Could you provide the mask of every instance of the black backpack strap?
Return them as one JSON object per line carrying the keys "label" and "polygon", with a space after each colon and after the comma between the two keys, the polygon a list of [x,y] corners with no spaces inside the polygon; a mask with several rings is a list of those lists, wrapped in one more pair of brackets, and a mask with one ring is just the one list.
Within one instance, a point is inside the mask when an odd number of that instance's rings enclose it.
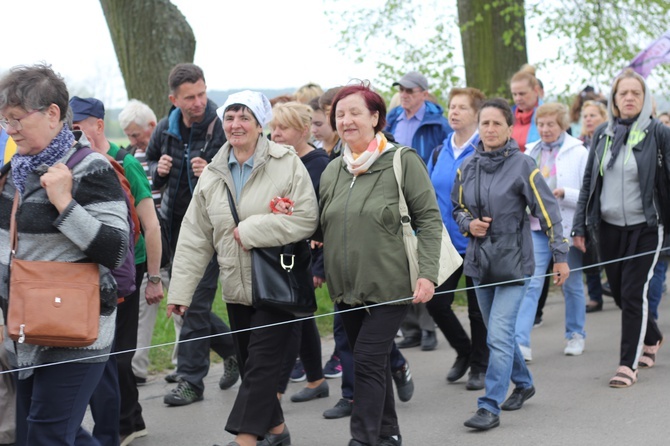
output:
{"label": "black backpack strap", "polygon": [[435,166],[438,159],[440,153],[444,145],[443,144],[439,144],[433,151],[432,154],[432,158],[433,166]]}
{"label": "black backpack strap", "polygon": [[123,161],[128,154],[130,153],[123,148],[119,148],[119,149],[115,156],[115,161],[116,161],[121,165],[123,166]]}

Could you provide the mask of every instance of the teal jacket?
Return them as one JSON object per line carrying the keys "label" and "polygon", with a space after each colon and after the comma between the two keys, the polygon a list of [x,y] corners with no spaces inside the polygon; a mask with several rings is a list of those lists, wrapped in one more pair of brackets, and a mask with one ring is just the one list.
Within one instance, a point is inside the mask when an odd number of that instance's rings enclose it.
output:
{"label": "teal jacket", "polygon": [[[408,263],[404,248],[398,203],[398,188],[393,169],[393,155],[398,146],[391,144],[371,167],[369,171],[356,177],[349,173],[341,156],[329,164],[321,177],[320,190],[320,220],[324,246],[324,258],[327,284],[333,301],[350,305],[386,302],[413,295]],[[435,283],[437,279],[442,226],[442,221],[434,190],[424,163],[414,150],[405,150],[402,155],[404,193],[418,238],[420,278],[425,278]],[[412,302],[408,300],[400,303],[406,304]]]}

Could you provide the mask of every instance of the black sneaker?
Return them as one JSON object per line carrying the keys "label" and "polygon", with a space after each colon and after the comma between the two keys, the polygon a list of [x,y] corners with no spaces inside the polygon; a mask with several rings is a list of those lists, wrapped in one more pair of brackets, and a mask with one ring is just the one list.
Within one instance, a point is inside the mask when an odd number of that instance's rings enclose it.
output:
{"label": "black sneaker", "polygon": [[171,406],[182,406],[191,404],[195,402],[203,400],[203,396],[198,394],[191,384],[186,381],[180,381],[175,389],[174,389],[164,397],[164,403]]}
{"label": "black sneaker", "polygon": [[327,410],[323,412],[323,417],[327,419],[336,419],[351,416],[353,406],[353,402],[347,399],[341,398],[338,402],[334,407]]}
{"label": "black sneaker", "polygon": [[392,437],[379,437],[378,441],[376,446],[401,446],[402,444],[402,438],[399,434],[397,439],[396,439]]}
{"label": "black sneaker", "polygon": [[234,356],[230,356],[224,360],[224,373],[220,379],[219,384],[220,389],[224,390],[228,389],[234,385],[237,381],[239,377],[239,369],[236,357]]}
{"label": "black sneaker", "polygon": [[392,372],[392,376],[396,386],[397,390],[397,395],[401,402],[406,402],[412,398],[414,390],[414,385],[411,374],[409,363],[405,361],[405,363],[401,369]]}

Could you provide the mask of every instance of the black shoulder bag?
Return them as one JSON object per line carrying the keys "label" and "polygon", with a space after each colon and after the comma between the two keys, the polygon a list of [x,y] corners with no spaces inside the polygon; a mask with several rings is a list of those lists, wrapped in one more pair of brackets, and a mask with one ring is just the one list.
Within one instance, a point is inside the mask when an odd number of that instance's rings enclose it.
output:
{"label": "black shoulder bag", "polygon": [[[481,285],[489,285],[504,282],[500,285],[524,285],[523,277],[521,251],[521,236],[519,232],[495,234],[489,229],[489,234],[480,242],[478,252],[479,280]],[[475,176],[475,198],[481,219],[484,215],[481,200],[481,187],[479,158],[477,158]]]}
{"label": "black shoulder bag", "polygon": [[[260,308],[277,312],[287,313],[297,317],[304,317],[313,314],[317,308],[311,266],[311,250],[307,240],[297,242],[277,247],[255,248],[251,249],[252,289],[252,301],[254,308]],[[231,190],[227,188],[228,198],[231,211],[235,224],[239,226],[239,219]]]}

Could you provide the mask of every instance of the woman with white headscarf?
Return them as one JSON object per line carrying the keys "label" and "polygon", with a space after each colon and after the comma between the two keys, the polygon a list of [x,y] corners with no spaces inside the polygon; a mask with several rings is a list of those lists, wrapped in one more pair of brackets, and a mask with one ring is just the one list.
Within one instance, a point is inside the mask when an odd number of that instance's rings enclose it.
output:
{"label": "woman with white headscarf", "polygon": [[[237,437],[227,446],[290,445],[290,436],[276,392],[280,377],[280,370],[292,324],[284,324],[238,333],[239,330],[286,322],[294,316],[252,307],[251,262],[250,250],[254,248],[279,246],[310,238],[317,227],[317,202],[309,174],[297,154],[289,148],[267,140],[261,132],[272,116],[270,103],[263,94],[247,90],[230,96],[217,111],[222,120],[227,142],[204,170],[194,191],[193,197],[183,221],[173,263],[172,280],[168,296],[168,313],[183,314],[187,309],[194,291],[209,260],[216,251],[221,273],[222,295],[226,303],[242,378],[242,383],[225,428]],[[287,198],[293,203],[282,201],[272,209],[270,204],[276,197]],[[235,205],[240,222],[236,226],[230,206]],[[229,203],[229,189],[235,203]]]}

